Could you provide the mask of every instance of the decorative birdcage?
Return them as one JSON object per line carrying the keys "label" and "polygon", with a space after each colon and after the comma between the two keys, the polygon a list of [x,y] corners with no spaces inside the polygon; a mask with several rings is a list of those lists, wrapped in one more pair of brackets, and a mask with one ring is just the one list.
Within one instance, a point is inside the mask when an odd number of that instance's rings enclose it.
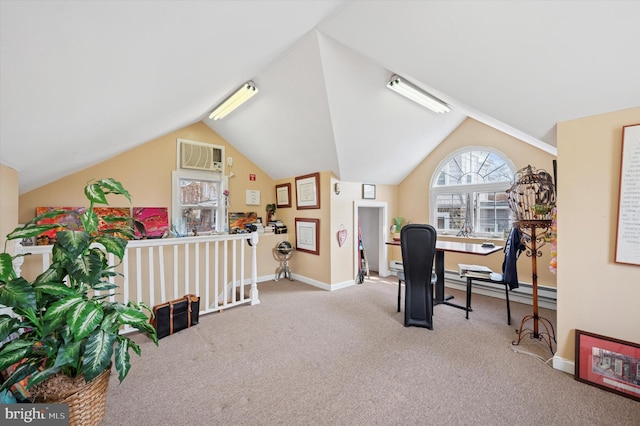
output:
{"label": "decorative birdcage", "polygon": [[514,182],[510,189],[507,190],[507,196],[509,205],[517,221],[552,220],[552,210],[555,206],[556,200],[555,186],[551,175],[543,170],[537,170],[533,167],[529,165],[521,169],[516,173]]}

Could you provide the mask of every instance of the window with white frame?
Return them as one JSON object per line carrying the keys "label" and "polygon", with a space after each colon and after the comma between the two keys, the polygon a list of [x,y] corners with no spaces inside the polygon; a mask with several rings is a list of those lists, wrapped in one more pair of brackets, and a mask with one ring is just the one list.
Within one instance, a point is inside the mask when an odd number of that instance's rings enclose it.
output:
{"label": "window with white frame", "polygon": [[442,162],[433,176],[431,187],[431,222],[441,234],[487,237],[503,236],[511,227],[511,211],[507,202],[506,191],[513,183],[515,167],[504,155],[490,148],[482,148],[467,148],[453,154]]}
{"label": "window with white frame", "polygon": [[187,171],[181,170],[173,172],[173,195],[172,224],[174,231],[181,235],[193,235],[194,230],[197,234],[204,234],[226,232],[226,223],[227,207],[224,193],[227,183],[227,178],[216,172]]}

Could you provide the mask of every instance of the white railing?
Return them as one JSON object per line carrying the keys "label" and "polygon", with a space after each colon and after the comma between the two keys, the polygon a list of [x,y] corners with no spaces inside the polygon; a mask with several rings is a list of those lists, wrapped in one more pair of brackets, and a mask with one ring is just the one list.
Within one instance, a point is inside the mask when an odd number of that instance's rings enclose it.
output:
{"label": "white railing", "polygon": [[[149,307],[190,294],[200,295],[200,315],[205,314],[244,304],[254,305],[260,303],[257,286],[257,255],[258,233],[248,234],[222,235],[129,241],[123,261],[115,268],[121,275],[113,280],[119,287],[111,298],[125,303],[130,300],[146,303]],[[30,254],[17,257],[14,263],[17,273],[32,279],[48,268],[51,262],[52,246],[24,246],[16,244],[16,254]],[[109,263],[113,265],[116,259],[114,255],[109,255]],[[125,328],[124,332],[133,330]],[[250,286],[247,292],[246,285]]]}

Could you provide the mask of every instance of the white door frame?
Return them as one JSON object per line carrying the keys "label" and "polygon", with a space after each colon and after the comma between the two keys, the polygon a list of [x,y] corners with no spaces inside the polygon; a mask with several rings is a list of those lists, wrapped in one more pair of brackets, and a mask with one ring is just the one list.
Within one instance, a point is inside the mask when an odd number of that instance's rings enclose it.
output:
{"label": "white door frame", "polygon": [[386,243],[389,237],[388,218],[388,202],[364,201],[359,201],[354,201],[353,226],[354,266],[355,275],[354,279],[356,282],[360,266],[358,263],[359,255],[359,243],[358,238],[359,214],[358,212],[360,207],[375,208],[378,210],[378,217],[381,228],[378,234],[379,262],[379,276],[385,277],[390,275]]}

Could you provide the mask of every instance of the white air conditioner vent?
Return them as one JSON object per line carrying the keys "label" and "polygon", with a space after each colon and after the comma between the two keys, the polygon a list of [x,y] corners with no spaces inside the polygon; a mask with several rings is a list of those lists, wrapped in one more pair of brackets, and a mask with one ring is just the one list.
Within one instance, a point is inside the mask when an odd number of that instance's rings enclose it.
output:
{"label": "white air conditioner vent", "polygon": [[200,142],[196,142],[178,139],[179,147],[180,168],[185,169],[190,169],[223,172],[224,147],[209,144]]}

